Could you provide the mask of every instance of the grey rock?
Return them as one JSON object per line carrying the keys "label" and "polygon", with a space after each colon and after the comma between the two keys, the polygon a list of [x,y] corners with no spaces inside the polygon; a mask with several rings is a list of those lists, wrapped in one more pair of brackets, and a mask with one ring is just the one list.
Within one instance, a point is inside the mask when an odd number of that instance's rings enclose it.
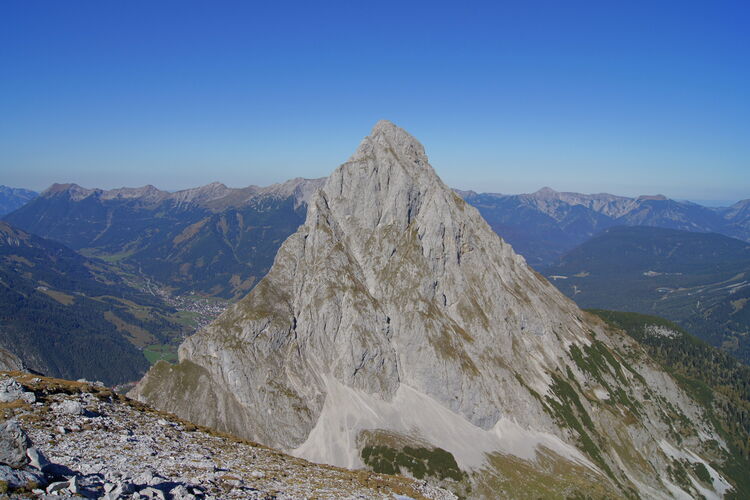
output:
{"label": "grey rock", "polygon": [[187,488],[183,485],[178,485],[170,490],[169,494],[173,500],[195,500],[197,497],[193,494],[189,492]]}
{"label": "grey rock", "polygon": [[107,500],[116,500],[127,497],[135,492],[135,488],[129,481],[119,481],[115,482],[109,482],[105,483],[103,488],[104,492],[103,498]]}
{"label": "grey rock", "polygon": [[67,489],[69,485],[68,481],[59,481],[51,483],[47,486],[46,491],[47,494],[52,494],[61,492]]}
{"label": "grey rock", "polygon": [[140,484],[147,485],[151,484],[155,477],[154,473],[150,470],[146,470],[141,473],[133,478],[133,479],[136,484]]}
{"label": "grey rock", "polygon": [[16,420],[9,420],[0,425],[0,464],[4,464],[14,468],[19,468],[23,467],[28,463],[29,459],[27,455],[27,451],[30,445],[30,442],[26,434]]}
{"label": "grey rock", "polygon": [[65,400],[56,406],[55,410],[61,413],[71,415],[80,415],[84,413],[84,409],[80,402],[71,400]]}
{"label": "grey rock", "polygon": [[35,393],[24,391],[22,385],[14,379],[10,377],[6,378],[0,379],[0,402],[12,402],[20,399],[27,403],[32,404],[36,402]]}
{"label": "grey rock", "polygon": [[0,380],[0,402],[12,402],[21,398],[24,391],[22,385],[12,378],[4,378]]}
{"label": "grey rock", "polygon": [[40,472],[31,470],[15,469],[6,465],[0,465],[0,481],[6,482],[11,489],[24,488],[28,489],[32,485],[42,486],[46,484],[45,476]]}
{"label": "grey rock", "polygon": [[68,481],[68,483],[67,490],[72,494],[78,494],[79,492],[79,486],[77,480],[77,476],[71,476]]}
{"label": "grey rock", "polygon": [[44,471],[46,467],[50,465],[49,461],[47,459],[42,452],[37,449],[38,448],[32,446],[26,450],[26,454],[28,458],[28,464],[29,466],[41,471]]}
{"label": "grey rock", "polygon": [[153,487],[148,487],[138,491],[141,496],[149,499],[162,500],[166,500],[166,497],[163,491],[160,490]]}
{"label": "grey rock", "polygon": [[[323,496],[327,498],[383,498],[378,488],[358,484],[353,473],[307,463],[266,448],[240,442],[198,429],[188,432],[163,424],[158,413],[116,399],[106,400],[95,399],[89,403],[89,410],[101,416],[96,418],[97,428],[83,432],[60,435],[49,433],[58,423],[70,426],[85,422],[87,418],[48,410],[67,399],[82,401],[87,399],[85,394],[52,393],[44,389],[44,408],[31,408],[28,423],[29,436],[54,462],[45,471],[50,477],[67,479],[67,486],[55,485],[55,492],[48,498],[60,498],[70,495],[115,500],[157,498],[205,499],[212,498],[246,500],[269,498],[270,490],[280,500]],[[246,474],[253,470],[267,472],[248,486]],[[120,441],[121,434],[126,428],[132,441]],[[43,490],[36,494],[41,498],[47,498]],[[428,498],[445,498],[440,496],[423,495]],[[330,493],[320,495],[321,487]],[[158,453],[151,453],[157,447]]]}
{"label": "grey rock", "polygon": [[160,475],[154,474],[148,481],[146,484],[153,486],[159,485],[166,482],[168,480]]}
{"label": "grey rock", "polygon": [[[625,391],[642,409],[636,423],[628,422],[625,411],[605,412],[589,399],[599,384],[576,360],[575,352],[585,352],[594,344],[619,360],[640,347],[583,312],[539,274],[489,227],[480,214],[443,183],[430,165],[421,143],[390,122],[379,122],[348,161],[336,169],[310,200],[306,221],[281,247],[270,271],[252,292],[179,347],[179,365],[156,364],[130,395],[189,420],[289,451],[307,459],[347,467],[363,467],[358,449],[363,433],[384,432],[436,446],[453,453],[461,469],[486,471],[488,454],[514,455],[532,460],[537,450],[552,448],[562,461],[582,465],[613,491],[656,484],[655,491],[642,489],[643,496],[670,495],[660,478],[672,460],[655,443],[666,443],[698,455],[713,441],[723,443],[694,402],[646,356],[631,362],[634,376],[606,374],[606,385]],[[624,448],[638,458],[627,464],[609,445],[601,448],[602,459],[586,456],[576,431],[550,415],[546,401],[569,405],[558,389],[561,380],[572,388],[601,439]],[[665,418],[669,406],[676,408],[694,425],[691,439],[676,443]],[[613,482],[590,460],[601,460],[618,479]]]}

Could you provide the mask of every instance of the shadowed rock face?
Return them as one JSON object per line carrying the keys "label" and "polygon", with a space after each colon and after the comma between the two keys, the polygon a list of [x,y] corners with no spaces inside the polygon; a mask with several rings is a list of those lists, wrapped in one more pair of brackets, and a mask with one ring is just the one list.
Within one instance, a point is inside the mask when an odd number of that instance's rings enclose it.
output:
{"label": "shadowed rock face", "polygon": [[[179,365],[156,364],[132,395],[178,415],[311,458],[344,466],[360,466],[361,433],[376,431],[447,449],[462,469],[493,473],[506,456],[533,462],[538,451],[583,470],[611,494],[631,489],[666,498],[667,485],[658,477],[672,461],[658,443],[669,443],[671,424],[663,419],[664,404],[693,422],[701,422],[700,411],[665,374],[657,370],[639,347],[582,312],[535,271],[490,229],[480,215],[437,178],[420,143],[390,122],[382,121],[311,199],[305,224],[281,246],[270,272],[253,291],[203,331],[182,343]],[[698,423],[686,430],[682,445],[702,453],[704,440],[720,440],[709,426]],[[480,473],[471,480],[492,490],[493,486]]]}
{"label": "shadowed rock face", "polygon": [[17,356],[9,351],[5,349],[0,348],[0,371],[24,371],[25,367],[23,361]]}

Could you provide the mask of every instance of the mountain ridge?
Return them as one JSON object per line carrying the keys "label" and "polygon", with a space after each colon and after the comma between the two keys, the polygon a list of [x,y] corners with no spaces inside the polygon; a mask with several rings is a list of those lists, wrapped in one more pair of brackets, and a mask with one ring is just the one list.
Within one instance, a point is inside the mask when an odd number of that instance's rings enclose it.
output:
{"label": "mountain ridge", "polygon": [[85,188],[75,183],[55,183],[40,193],[39,197],[48,198],[59,196],[67,196],[74,201],[80,201],[92,196],[105,200],[136,200],[149,204],[170,201],[177,207],[185,207],[196,206],[218,210],[230,207],[240,207],[259,196],[267,196],[284,197],[295,196],[295,201],[301,204],[307,202],[313,190],[323,183],[324,179],[309,179],[297,177],[282,182],[264,186],[251,185],[243,188],[230,188],[219,182],[214,182],[201,186],[171,192],[159,189],[152,185],[133,188],[127,187],[110,189],[92,188]]}
{"label": "mountain ridge", "polygon": [[[248,291],[267,271],[279,246],[303,221],[308,201],[325,179],[296,179],[265,187],[229,188],[218,182],[172,193],[149,186],[108,190],[83,188],[74,184],[54,184],[40,198],[4,217],[24,230],[59,241],[90,256],[116,261],[126,272],[139,274],[176,293],[195,292],[227,298],[238,298]],[[732,207],[711,209],[695,204],[646,195],[632,198],[603,193],[585,194],[543,188],[534,193],[508,195],[454,190],[478,210],[494,229],[537,269],[553,264],[561,255],[607,228],[617,225],[647,225],[703,232],[719,232],[750,241],[750,211],[741,200]],[[218,255],[216,264],[207,264],[207,254]]]}
{"label": "mountain ridge", "polygon": [[17,209],[32,200],[40,194],[31,190],[20,188],[16,188],[0,185],[0,217]]}
{"label": "mountain ridge", "polygon": [[534,193],[511,195],[460,191],[466,201],[477,207],[496,232],[506,238],[533,266],[540,268],[551,264],[563,254],[605,229],[619,225],[660,227],[697,232],[714,232],[750,241],[750,210],[742,210],[746,205],[741,201],[729,208],[710,208],[694,203],[669,199],[662,195],[643,195],[636,197],[625,197],[606,193],[588,194],[556,191],[550,188],[543,188]]}
{"label": "mountain ridge", "polygon": [[24,230],[60,242],[91,257],[96,257],[115,265],[126,275],[153,282],[172,293],[183,294],[194,292],[228,298],[244,295],[267,271],[281,242],[303,222],[307,201],[323,180],[297,178],[282,183],[264,187],[230,188],[218,183],[172,193],[161,191],[151,186],[110,190],[86,189],[74,184],[55,184],[33,201],[5,217],[7,221]]}

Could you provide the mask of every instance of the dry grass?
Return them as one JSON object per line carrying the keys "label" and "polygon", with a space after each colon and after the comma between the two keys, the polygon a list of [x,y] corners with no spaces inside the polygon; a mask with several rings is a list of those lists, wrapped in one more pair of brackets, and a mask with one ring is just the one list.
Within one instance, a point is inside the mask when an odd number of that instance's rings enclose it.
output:
{"label": "dry grass", "polygon": [[75,300],[75,297],[73,296],[59,291],[47,289],[48,290],[38,289],[40,291],[61,304],[68,306],[72,304]]}

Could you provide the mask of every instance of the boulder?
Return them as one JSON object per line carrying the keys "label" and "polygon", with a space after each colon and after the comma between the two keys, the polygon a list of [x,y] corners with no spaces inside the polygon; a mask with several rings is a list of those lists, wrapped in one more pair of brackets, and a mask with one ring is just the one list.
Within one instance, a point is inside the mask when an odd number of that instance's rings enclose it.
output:
{"label": "boulder", "polygon": [[20,399],[23,393],[23,388],[15,379],[11,378],[5,378],[0,381],[0,402],[6,403],[7,402],[12,402]]}
{"label": "boulder", "polygon": [[27,455],[27,451],[31,444],[26,434],[15,420],[9,420],[0,425],[0,463],[11,467],[17,469],[24,467],[30,461]]}
{"label": "boulder", "polygon": [[45,476],[41,472],[30,470],[18,470],[6,465],[0,465],[0,484],[4,485],[6,489],[14,490],[19,488],[32,489],[46,484]]}
{"label": "boulder", "polygon": [[28,459],[28,465],[40,471],[44,471],[50,464],[42,452],[36,448],[32,446],[26,450],[26,455]]}
{"label": "boulder", "polygon": [[80,402],[71,400],[65,400],[54,407],[55,410],[61,413],[72,415],[80,415],[84,413],[84,409]]}
{"label": "boulder", "polygon": [[173,500],[195,500],[197,497],[188,490],[185,486],[180,484],[170,490],[170,495]]}
{"label": "boulder", "polygon": [[157,500],[166,500],[166,497],[163,491],[160,490],[153,487],[148,487],[143,489],[138,492],[142,498],[152,499]]}
{"label": "boulder", "polygon": [[58,494],[63,492],[63,490],[67,490],[69,485],[68,481],[59,481],[50,484],[46,489],[46,494]]}

